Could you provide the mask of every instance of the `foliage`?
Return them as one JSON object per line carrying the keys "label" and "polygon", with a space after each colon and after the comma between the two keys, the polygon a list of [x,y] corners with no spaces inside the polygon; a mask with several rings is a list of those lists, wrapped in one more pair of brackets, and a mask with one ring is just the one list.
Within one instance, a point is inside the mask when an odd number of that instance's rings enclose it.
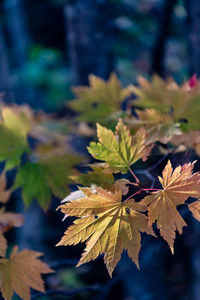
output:
{"label": "foliage", "polygon": [[[33,200],[37,199],[39,204],[43,209],[47,210],[50,206],[52,195],[61,198],[65,196],[70,181],[68,177],[75,165],[83,160],[80,155],[75,154],[72,148],[69,144],[69,137],[65,130],[68,125],[66,121],[59,120],[40,112],[36,114],[29,107],[13,105],[8,107],[1,103],[0,110],[1,117],[0,126],[1,141],[0,150],[0,161],[3,162],[2,167],[3,170],[0,177],[0,257],[0,290],[4,299],[10,300],[15,293],[25,300],[30,300],[30,288],[43,292],[45,291],[44,284],[41,274],[47,274],[53,272],[50,268],[37,258],[43,254],[30,250],[23,250],[18,252],[16,244],[10,253],[10,245],[3,234],[14,227],[22,226],[23,222],[23,215],[9,211],[6,208],[13,191],[21,187],[23,200],[26,208],[30,205]],[[13,184],[7,190],[7,171],[15,168],[16,174]],[[6,256],[7,252],[10,254]]]}
{"label": "foliage", "polygon": [[131,135],[129,130],[123,123],[121,119],[120,119],[117,124],[114,135],[112,131],[98,124],[97,125],[97,133],[99,141],[98,143],[91,142],[88,148],[89,153],[95,158],[104,161],[111,167],[114,172],[118,172],[127,173],[127,172],[131,165],[141,158],[144,162],[146,160],[151,150],[152,146],[147,145],[146,138],[146,134],[144,128],[142,128],[133,136]]}
{"label": "foliage", "polygon": [[[50,268],[39,260],[40,253],[29,250],[18,251],[16,245],[6,258],[8,243],[5,232],[23,224],[23,215],[7,210],[7,204],[13,191],[19,188],[26,208],[36,199],[41,207],[45,210],[49,208],[52,196],[65,199],[59,208],[66,217],[75,217],[73,224],[67,229],[58,245],[74,245],[85,241],[86,247],[77,266],[95,259],[104,253],[104,261],[111,277],[124,249],[139,269],[139,256],[141,245],[141,232],[156,237],[152,227],[157,225],[158,233],[168,244],[173,254],[176,231],[181,234],[186,223],[181,214],[181,204],[187,206],[193,217],[200,221],[200,172],[193,173],[194,163],[190,162],[184,153],[182,161],[172,167],[173,153],[193,148],[199,156],[199,135],[200,131],[198,119],[200,96],[199,82],[195,76],[179,87],[172,79],[165,81],[155,75],[150,83],[143,78],[139,78],[140,87],[130,86],[124,89],[116,75],[112,74],[107,82],[95,76],[90,76],[90,87],[79,87],[74,89],[78,99],[70,101],[69,107],[79,114],[77,118],[68,120],[40,112],[36,113],[26,106],[12,105],[8,107],[1,103],[0,109],[1,113],[0,129],[1,133],[0,160],[3,164],[0,179],[0,256],[0,289],[5,300],[10,299],[15,291],[24,300],[30,299],[30,288],[44,292],[44,285],[41,275],[53,272]],[[169,159],[162,173],[162,177],[150,176],[152,181],[151,185],[136,176],[138,171],[148,172],[152,157],[158,154],[165,154]],[[92,158],[82,157],[72,146],[72,131],[78,133],[82,140],[86,136],[94,139],[87,148]],[[92,169],[84,174],[74,168],[83,161]],[[13,183],[7,188],[7,171],[13,169],[16,173]],[[69,186],[73,181],[79,185],[78,189],[65,197],[69,190]],[[93,126],[97,120],[97,138]],[[81,120],[82,128],[76,121]],[[160,165],[157,161],[155,168]],[[137,96],[133,101],[132,96]]]}
{"label": "foliage", "polygon": [[37,257],[42,255],[42,253],[37,252],[29,250],[25,250],[18,252],[18,248],[14,247],[9,257],[10,258],[1,258],[0,261],[1,285],[0,290],[1,288],[2,295],[6,300],[10,300],[12,298],[13,292],[16,292],[22,299],[26,300],[30,300],[30,288],[43,292],[45,291],[44,287],[44,283],[41,277],[41,274],[47,274],[53,272],[48,266],[37,258]]}
{"label": "foliage", "polygon": [[84,121],[94,123],[98,122],[102,124],[109,124],[112,120],[112,119],[116,120],[116,114],[121,110],[121,106],[124,100],[131,95],[131,91],[129,86],[123,89],[119,80],[115,74],[111,74],[109,80],[106,82],[102,79],[96,76],[92,75],[89,76],[89,87],[83,86],[72,88],[76,96],[78,98],[67,103],[68,106],[79,113],[79,115],[77,118],[78,121]]}
{"label": "foliage", "polygon": [[[104,254],[104,260],[110,276],[120,259],[122,251],[125,250],[139,268],[138,259],[141,237],[139,232],[145,232],[155,236],[152,225],[156,223],[161,236],[168,244],[173,254],[176,230],[181,234],[186,223],[177,209],[191,197],[196,200],[187,205],[196,219],[200,221],[200,207],[198,198],[200,197],[200,172],[193,173],[194,163],[187,162],[173,169],[170,159],[162,172],[162,177],[158,177],[162,188],[154,188],[154,184],[158,180],[153,178],[151,187],[146,187],[142,181],[136,176],[134,168],[136,162],[140,160],[146,161],[152,154],[153,145],[156,152],[162,151],[161,145],[168,144],[168,155],[173,152],[184,143],[185,147],[192,147],[199,151],[199,141],[198,141],[200,126],[198,119],[200,104],[200,95],[199,82],[195,76],[180,86],[172,79],[166,81],[155,75],[150,82],[143,78],[139,78],[139,87],[129,86],[128,90],[135,94],[136,99],[128,102],[125,111],[118,112],[119,119],[114,131],[97,123],[97,142],[91,142],[87,149],[93,158],[102,162],[90,164],[92,170],[86,174],[71,176],[74,181],[85,186],[72,193],[63,200],[64,204],[59,207],[66,217],[72,216],[77,218],[74,222],[66,231],[58,245],[74,245],[80,242],[86,242],[86,248],[77,266],[97,258],[100,254]],[[94,98],[103,103],[105,99],[100,95],[105,95],[106,85],[102,82],[101,92],[96,90],[94,95],[94,82],[91,88],[79,87],[78,91],[84,91],[85,99],[75,100],[73,108],[78,112],[83,102],[85,109]],[[83,114],[83,120],[90,123],[92,119]],[[116,173],[121,173],[119,181],[117,177]],[[135,181],[129,180],[132,175]],[[193,138],[189,138],[191,131]],[[136,114],[132,114],[134,108]]]}
{"label": "foliage", "polygon": [[153,234],[152,228],[148,226],[148,221],[145,215],[141,212],[145,211],[145,206],[141,205],[132,199],[128,199],[122,203],[122,192],[120,189],[113,192],[107,191],[101,188],[97,188],[95,192],[89,188],[81,189],[84,194],[84,198],[77,199],[60,206],[63,213],[69,216],[74,216],[79,217],[72,226],[69,227],[64,236],[58,245],[69,245],[76,244],[80,242],[86,241],[86,248],[77,266],[95,259],[100,254],[105,253],[104,260],[110,275],[110,277],[121,256],[123,249],[127,250],[128,254],[136,264],[138,267],[138,256],[140,248],[140,243],[141,239],[140,232],[146,232],[150,234]]}

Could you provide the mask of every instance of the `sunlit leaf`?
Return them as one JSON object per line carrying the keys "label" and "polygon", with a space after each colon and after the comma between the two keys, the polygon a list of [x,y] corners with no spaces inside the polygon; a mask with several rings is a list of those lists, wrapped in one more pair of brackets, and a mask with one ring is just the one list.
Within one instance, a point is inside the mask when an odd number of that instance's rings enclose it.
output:
{"label": "sunlit leaf", "polygon": [[175,232],[177,229],[179,233],[182,234],[182,228],[187,225],[177,210],[177,206],[184,203],[190,197],[198,198],[200,195],[200,176],[199,172],[194,173],[192,174],[194,163],[188,163],[182,166],[178,166],[174,171],[169,160],[162,173],[162,178],[159,176],[159,180],[163,188],[144,198],[140,203],[148,206],[148,210],[149,224],[152,225],[155,221],[163,239],[167,241],[173,254],[174,248]]}
{"label": "sunlit leaf", "polygon": [[104,260],[111,277],[112,273],[118,262],[124,249],[127,250],[128,255],[135,263],[138,267],[138,257],[141,245],[141,237],[140,232],[146,232],[153,235],[152,228],[148,226],[147,218],[142,212],[146,210],[145,206],[141,205],[133,199],[130,199],[122,202],[122,192],[116,189],[114,193],[101,189],[103,188],[96,188],[96,192],[94,192],[89,188],[82,188],[81,190],[85,196],[81,198],[68,202],[60,206],[61,211],[68,216],[74,216],[78,218],[67,230],[58,245],[74,245],[86,241],[86,248],[77,266],[95,259],[100,255],[104,253]]}
{"label": "sunlit leaf", "polygon": [[140,159],[144,161],[146,160],[151,151],[152,146],[146,146],[146,133],[143,127],[134,135],[131,135],[129,130],[123,123],[120,118],[116,127],[115,134],[110,130],[98,124],[97,125],[97,134],[99,141],[98,143],[92,142],[88,148],[89,153],[95,158],[99,160],[105,161],[115,172],[127,173],[130,166]]}

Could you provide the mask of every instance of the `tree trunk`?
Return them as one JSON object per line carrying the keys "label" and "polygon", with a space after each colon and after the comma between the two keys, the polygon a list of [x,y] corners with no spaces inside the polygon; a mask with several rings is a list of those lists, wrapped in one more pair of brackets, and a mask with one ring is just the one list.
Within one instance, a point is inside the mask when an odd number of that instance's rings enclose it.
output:
{"label": "tree trunk", "polygon": [[27,28],[26,15],[24,11],[24,5],[23,0],[5,0],[5,6],[4,4],[6,15],[6,22],[8,30],[12,48],[14,51],[14,62],[17,68],[18,67],[23,67],[27,60],[27,55],[28,49],[30,46],[30,36],[29,36]]}
{"label": "tree trunk", "polygon": [[109,5],[108,1],[90,0],[75,0],[71,1],[66,1],[65,4],[64,11],[66,23],[66,41],[72,72],[72,82],[76,85],[88,84],[88,75],[92,73],[105,79],[107,79],[110,73],[113,69],[113,58],[112,54],[113,34],[113,30],[109,16]]}
{"label": "tree trunk", "polygon": [[187,1],[188,21],[188,36],[189,52],[190,68],[190,72],[192,76],[195,72],[199,78],[200,74],[200,1],[198,0],[189,0]]}
{"label": "tree trunk", "polygon": [[15,94],[16,102],[19,104],[26,102],[34,108],[37,107],[36,99],[38,99],[36,92],[32,86],[30,82],[23,82],[21,78],[23,78],[23,71],[28,59],[28,51],[31,45],[31,40],[27,24],[25,8],[25,0],[5,0],[4,5],[5,12],[6,18],[6,24],[8,31],[8,36],[11,46],[11,51],[13,59],[12,64],[13,62],[13,69],[15,73],[17,81],[16,80],[14,88],[15,90]]}
{"label": "tree trunk", "polygon": [[10,71],[6,48],[3,32],[3,31],[0,25],[0,93],[4,92],[5,94],[3,98],[3,100],[7,102],[11,102],[14,101],[14,97],[12,89],[12,85]]}
{"label": "tree trunk", "polygon": [[155,73],[161,75],[159,76],[164,76],[164,62],[165,50],[166,42],[169,32],[169,26],[171,19],[173,9],[176,3],[176,0],[165,0],[165,3],[158,24],[158,30],[154,49],[153,49],[151,73]]}

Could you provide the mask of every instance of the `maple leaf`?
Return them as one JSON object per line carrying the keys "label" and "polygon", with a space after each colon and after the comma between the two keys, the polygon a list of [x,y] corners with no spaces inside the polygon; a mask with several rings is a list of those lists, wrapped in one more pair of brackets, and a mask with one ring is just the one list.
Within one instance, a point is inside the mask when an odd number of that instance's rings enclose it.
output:
{"label": "maple leaf", "polygon": [[112,185],[114,184],[114,178],[112,173],[102,173],[103,169],[100,167],[91,166],[92,170],[93,171],[88,171],[88,173],[86,174],[81,174],[70,176],[68,177],[70,178],[78,184],[80,184],[86,186],[91,186],[92,184],[103,187],[104,189],[108,188]]}
{"label": "maple leaf", "polygon": [[200,131],[192,131],[188,132],[184,132],[180,135],[172,138],[171,143],[179,147],[181,147],[182,150],[183,148],[182,146],[184,146],[184,149],[185,151],[185,148],[191,148],[195,150],[198,156],[200,155]]}
{"label": "maple leaf", "polygon": [[7,212],[6,213],[4,208],[3,206],[0,210],[0,228],[1,232],[5,232],[9,230],[10,228],[15,227],[19,227],[23,224],[23,220],[24,220],[22,215],[17,213]]}
{"label": "maple leaf", "polygon": [[175,123],[173,118],[170,114],[164,113],[157,111],[154,109],[147,109],[145,110],[135,110],[136,114],[137,114],[138,118],[132,116],[124,119],[124,121],[127,125],[130,130],[137,130],[141,127],[145,127],[146,132],[148,137],[147,139],[148,143],[150,143],[158,141],[165,144],[169,142],[175,134],[175,138],[182,133],[180,129],[180,125],[179,123]]}
{"label": "maple leaf", "polygon": [[1,137],[0,154],[0,161],[6,161],[5,169],[10,169],[20,164],[21,157],[24,152],[29,152],[29,149],[27,141],[27,135],[30,129],[30,121],[28,117],[24,111],[17,111],[11,108],[6,107],[2,107],[1,110],[2,119],[0,123],[0,133]]}
{"label": "maple leaf", "polygon": [[1,256],[5,257],[7,248],[7,242],[4,236],[3,237],[3,233],[7,231],[13,227],[18,227],[22,225],[23,223],[23,216],[19,214],[10,212],[5,212],[5,210],[3,206],[0,210],[0,256]]}
{"label": "maple leaf", "polygon": [[62,199],[68,190],[69,179],[68,178],[69,173],[71,173],[73,167],[80,162],[80,158],[75,155],[69,155],[61,155],[57,157],[49,157],[38,160],[38,162],[28,162],[20,167],[16,176],[14,185],[12,190],[22,187],[22,197],[26,207],[30,205],[34,199],[37,199],[39,204],[43,209],[47,209],[50,203],[52,194]]}
{"label": "maple leaf", "polygon": [[200,201],[198,200],[194,202],[189,204],[188,207],[190,211],[191,211],[194,218],[196,218],[200,223]]}
{"label": "maple leaf", "polygon": [[122,251],[125,249],[130,257],[138,267],[138,254],[139,256],[141,237],[140,232],[145,232],[154,235],[152,228],[148,226],[147,218],[143,213],[147,208],[133,199],[128,199],[122,202],[122,193],[119,189],[114,192],[110,192],[98,187],[95,193],[89,188],[81,188],[81,190],[84,194],[84,197],[66,203],[60,206],[61,211],[68,216],[75,216],[79,218],[75,220],[73,225],[68,228],[58,245],[74,245],[86,241],[86,248],[77,266],[95,259],[101,254],[104,253],[104,261],[111,277],[114,269],[120,259]]}
{"label": "maple leaf", "polygon": [[134,136],[132,136],[129,130],[126,125],[125,126],[120,118],[115,128],[115,134],[110,130],[98,124],[97,125],[97,134],[99,141],[99,143],[91,142],[88,148],[89,153],[95,158],[104,161],[116,172],[127,173],[130,166],[140,159],[144,161],[146,160],[151,151],[152,146],[146,146],[146,133],[144,128],[140,128]]}
{"label": "maple leaf", "polygon": [[149,224],[152,225],[155,221],[163,239],[167,241],[173,254],[174,248],[175,232],[177,229],[179,233],[182,234],[182,228],[187,225],[177,210],[177,205],[184,204],[188,197],[192,197],[196,198],[200,196],[200,173],[198,172],[192,174],[194,163],[188,163],[182,166],[178,166],[173,172],[173,169],[170,161],[169,160],[162,173],[162,178],[159,176],[159,180],[162,186],[161,190],[154,192],[150,195],[144,198],[140,203],[148,206],[148,210]]}
{"label": "maple leaf", "polygon": [[10,300],[14,292],[24,300],[30,300],[30,287],[38,291],[45,292],[44,283],[42,279],[41,274],[46,274],[54,272],[47,265],[37,258],[43,254],[41,253],[30,250],[24,250],[18,253],[18,248],[14,247],[8,259],[4,258],[0,259],[0,289],[5,300]]}
{"label": "maple leaf", "polygon": [[111,116],[111,114],[115,113],[121,110],[121,105],[124,100],[131,94],[129,87],[123,88],[120,82],[115,74],[112,74],[107,82],[100,78],[94,75],[89,75],[89,87],[85,86],[75,87],[74,86],[73,91],[78,98],[67,103],[68,106],[80,114],[77,119],[80,121],[84,121],[92,123],[101,122],[102,124],[106,124]]}
{"label": "maple leaf", "polygon": [[5,257],[7,248],[7,241],[2,233],[0,231],[0,256]]}
{"label": "maple leaf", "polygon": [[11,190],[6,190],[6,177],[4,171],[0,176],[0,202],[5,204],[6,203],[7,203],[9,199],[11,194]]}
{"label": "maple leaf", "polygon": [[170,113],[176,123],[180,121],[178,120],[185,119],[188,121],[186,127],[191,130],[200,130],[199,120],[198,122],[200,111],[200,83],[196,82],[191,88],[191,81],[187,82],[180,86],[179,87],[173,79],[169,79],[165,81],[155,74],[152,78],[152,82],[148,82],[147,80],[142,77],[139,77],[138,80],[140,87],[131,86],[131,90],[139,97],[135,100],[139,100],[138,101],[137,105],[144,108],[153,108],[162,112]]}

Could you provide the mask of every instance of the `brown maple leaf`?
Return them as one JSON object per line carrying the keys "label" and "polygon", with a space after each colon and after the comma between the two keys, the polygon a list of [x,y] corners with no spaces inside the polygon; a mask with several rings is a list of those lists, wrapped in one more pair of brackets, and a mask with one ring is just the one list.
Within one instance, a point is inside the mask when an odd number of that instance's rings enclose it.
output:
{"label": "brown maple leaf", "polygon": [[146,210],[146,207],[134,201],[134,199],[128,199],[122,203],[122,193],[119,189],[113,192],[107,191],[101,188],[96,188],[96,191],[93,191],[89,188],[82,188],[81,191],[85,194],[81,198],[77,199],[60,206],[61,211],[68,216],[74,216],[79,217],[67,230],[58,245],[74,245],[86,241],[86,248],[77,266],[95,259],[100,255],[104,253],[104,261],[111,277],[114,269],[120,259],[122,251],[125,249],[130,257],[138,267],[138,254],[139,256],[141,237],[140,232],[145,232],[154,235],[152,228],[148,226],[148,222],[145,214],[141,213]]}
{"label": "brown maple leaf", "polygon": [[22,215],[17,213],[7,212],[6,213],[4,208],[1,208],[0,211],[0,230],[1,232],[5,232],[9,230],[10,228],[15,227],[19,227],[23,224],[23,220],[24,220]]}
{"label": "brown maple leaf", "polygon": [[14,247],[12,252],[9,258],[4,258],[0,259],[0,265],[1,281],[0,288],[3,297],[7,300],[11,299],[14,291],[18,295],[25,300],[30,300],[30,287],[38,291],[45,292],[44,283],[42,279],[41,274],[47,274],[53,272],[47,265],[37,258],[43,254],[41,253],[30,250],[24,250],[18,253],[18,248]]}
{"label": "brown maple leaf", "polygon": [[187,225],[177,210],[177,205],[184,204],[188,197],[192,197],[196,198],[200,196],[200,172],[192,173],[195,162],[186,164],[182,166],[178,166],[173,172],[173,169],[170,161],[169,160],[162,173],[162,178],[159,176],[159,180],[162,186],[161,190],[154,192],[150,195],[144,198],[140,203],[148,206],[148,210],[149,224],[152,225],[155,221],[157,224],[157,226],[163,239],[167,241],[173,254],[174,248],[175,232],[177,229],[179,233],[182,234],[182,228]]}
{"label": "brown maple leaf", "polygon": [[6,203],[7,203],[10,197],[12,191],[10,190],[6,190],[6,177],[4,171],[0,176],[0,202],[5,204]]}
{"label": "brown maple leaf", "polygon": [[1,232],[0,233],[0,256],[5,257],[7,248],[7,241]]}
{"label": "brown maple leaf", "polygon": [[3,233],[7,231],[13,227],[18,227],[22,225],[23,223],[23,216],[19,214],[10,212],[5,212],[5,210],[3,206],[0,210],[0,256],[5,257],[6,255],[7,245],[7,241],[4,236]]}

